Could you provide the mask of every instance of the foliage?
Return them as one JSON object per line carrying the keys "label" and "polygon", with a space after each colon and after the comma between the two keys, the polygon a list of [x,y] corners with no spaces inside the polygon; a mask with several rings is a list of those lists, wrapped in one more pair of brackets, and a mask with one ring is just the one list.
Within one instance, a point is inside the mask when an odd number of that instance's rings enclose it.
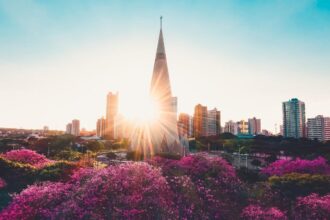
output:
{"label": "foliage", "polygon": [[[8,190],[16,192],[22,190],[28,185],[30,185],[38,181],[43,181],[48,180],[53,181],[57,181],[65,179],[70,175],[71,175],[74,170],[78,168],[78,164],[62,161],[54,161],[51,163],[44,164],[43,166],[37,166],[37,167],[27,163],[23,163],[12,161],[0,156],[0,169],[1,177],[7,181],[8,185]],[[40,165],[39,161],[31,160],[36,162],[34,163]],[[45,159],[41,157],[41,161]]]}
{"label": "foliage", "polygon": [[236,212],[231,211],[234,210],[239,210],[245,201],[244,192],[232,166],[220,157],[214,157],[203,154],[197,154],[184,157],[179,160],[173,160],[159,157],[155,157],[151,160],[148,161],[149,163],[162,168],[163,172],[167,179],[173,192],[175,192],[175,199],[179,212],[179,219],[189,219],[193,218],[200,219],[234,219],[238,217]]}
{"label": "foliage", "polygon": [[275,207],[267,208],[262,208],[261,206],[257,205],[250,205],[243,209],[241,216],[241,219],[248,220],[286,220],[287,218],[285,214],[282,211]]}
{"label": "foliage", "polygon": [[7,185],[6,181],[4,180],[0,177],[0,190],[6,187]]}
{"label": "foliage", "polygon": [[282,176],[286,174],[295,172],[296,173],[322,174],[329,175],[330,173],[330,167],[327,163],[325,159],[322,157],[318,157],[317,159],[313,160],[305,160],[297,158],[296,160],[278,160],[271,164],[267,167],[263,168],[261,172],[269,176],[277,175],[278,176]]}
{"label": "foliage", "polygon": [[131,163],[126,165],[112,166],[105,169],[83,169],[74,174],[69,182],[65,183],[46,183],[31,186],[15,197],[12,203],[0,213],[0,219],[171,219],[176,215],[172,200],[172,195],[165,179],[161,174],[160,170],[152,167],[144,163]]}
{"label": "foliage", "polygon": [[262,165],[262,162],[260,160],[256,159],[254,159],[254,161],[253,159],[251,163],[253,166],[257,166],[258,167]]}
{"label": "foliage", "polygon": [[165,153],[159,153],[154,156],[159,157],[160,157],[168,159],[176,160],[180,160],[182,158],[181,156],[177,154]]}
{"label": "foliage", "polygon": [[117,157],[117,155],[113,152],[109,152],[106,154],[107,158],[112,159],[116,159]]}
{"label": "foliage", "polygon": [[313,193],[325,194],[330,192],[330,176],[326,175],[317,175],[307,174],[291,173],[280,177],[276,176],[269,178],[269,183],[272,189],[278,191],[282,195],[286,197],[293,198],[293,199],[299,196],[305,196],[309,194],[315,192]]}
{"label": "foliage", "polygon": [[16,190],[20,190],[27,186],[28,185],[32,184],[36,178],[37,174],[37,168],[29,164],[24,164],[8,160],[3,157],[0,156],[0,169],[1,177],[6,180],[9,190],[16,191]]}
{"label": "foliage", "polygon": [[247,183],[255,183],[262,180],[258,172],[253,170],[250,170],[245,167],[242,167],[237,170],[237,174],[240,180]]}
{"label": "foliage", "polygon": [[1,155],[2,157],[8,160],[25,164],[28,164],[37,167],[42,167],[52,162],[52,161],[48,159],[43,155],[39,154],[34,151],[26,149],[23,149],[19,150],[13,150]]}
{"label": "foliage", "polygon": [[127,160],[136,161],[140,161],[144,160],[144,154],[142,152],[136,151],[128,151],[126,157]]}
{"label": "foliage", "polygon": [[52,158],[56,160],[62,160],[75,161],[79,161],[83,156],[83,154],[79,152],[71,150],[64,150],[58,153],[54,156]]}
{"label": "foliage", "polygon": [[328,194],[324,196],[323,197],[316,194],[312,194],[310,195],[305,197],[301,197],[297,199],[297,202],[294,211],[294,219],[317,220],[321,220],[328,219],[330,215],[330,194]]}
{"label": "foliage", "polygon": [[94,152],[97,152],[103,150],[105,148],[103,143],[99,141],[89,141],[86,145],[87,150]]}
{"label": "foliage", "polygon": [[65,161],[57,161],[56,163],[50,164],[46,166],[39,170],[37,178],[38,181],[55,181],[68,179],[73,172],[79,167],[76,163]]}

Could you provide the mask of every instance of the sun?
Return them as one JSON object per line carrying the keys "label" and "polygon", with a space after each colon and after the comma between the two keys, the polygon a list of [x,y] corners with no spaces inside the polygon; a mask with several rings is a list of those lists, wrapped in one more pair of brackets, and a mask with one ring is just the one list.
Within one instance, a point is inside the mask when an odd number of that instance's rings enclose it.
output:
{"label": "sun", "polygon": [[119,105],[120,111],[121,113],[126,119],[135,123],[143,124],[156,122],[159,118],[160,110],[157,104],[152,99],[149,95],[143,94],[136,94],[132,97],[123,97],[122,101]]}

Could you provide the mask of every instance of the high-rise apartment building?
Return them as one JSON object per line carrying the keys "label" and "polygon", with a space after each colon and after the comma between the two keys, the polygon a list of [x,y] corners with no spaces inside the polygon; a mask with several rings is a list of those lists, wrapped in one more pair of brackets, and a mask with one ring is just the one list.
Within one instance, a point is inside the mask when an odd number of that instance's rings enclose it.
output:
{"label": "high-rise apartment building", "polygon": [[247,132],[251,135],[257,135],[261,133],[261,119],[258,119],[254,117],[249,119],[248,120],[248,128],[249,132]]}
{"label": "high-rise apartment building", "polygon": [[73,120],[72,121],[72,127],[71,134],[75,136],[79,136],[80,134],[80,121],[76,119],[75,119]]}
{"label": "high-rise apartment building", "polygon": [[191,132],[190,133],[191,124],[190,126],[191,122],[191,116],[189,114],[181,113],[179,116],[178,122],[179,136],[182,137],[186,136],[189,137]]}
{"label": "high-rise apartment building", "polygon": [[221,129],[221,120],[220,111],[219,111],[215,108],[213,109],[208,111],[207,120],[207,136],[215,136],[220,135]]}
{"label": "high-rise apartment building", "polygon": [[71,134],[72,132],[72,123],[68,123],[66,126],[66,132],[65,133],[67,134]]}
{"label": "high-rise apartment building", "polygon": [[324,117],[321,115],[319,115],[314,118],[309,118],[307,122],[307,136],[308,138],[313,140],[315,139],[322,142],[329,141],[330,139],[330,117]]}
{"label": "high-rise apartment building", "polygon": [[245,135],[249,133],[248,126],[248,122],[244,120],[239,121],[237,122],[238,134]]}
{"label": "high-rise apartment building", "polygon": [[290,100],[282,103],[283,119],[283,127],[284,137],[286,137],[301,138],[306,136],[306,128],[305,107],[305,103],[301,101],[296,98],[294,98]]}
{"label": "high-rise apartment building", "polygon": [[323,141],[330,141],[330,117],[325,117],[324,120],[324,130]]}
{"label": "high-rise apartment building", "polygon": [[194,137],[198,138],[203,136],[207,136],[208,134],[208,111],[206,106],[201,106],[203,105],[199,104],[195,106],[194,117]]}
{"label": "high-rise apartment building", "polygon": [[224,128],[224,132],[226,133],[230,133],[236,135],[238,134],[238,127],[237,123],[231,120],[227,122],[226,121]]}
{"label": "high-rise apartment building", "polygon": [[113,140],[115,137],[115,118],[118,113],[118,101],[119,97],[118,93],[113,93],[109,92],[107,96],[107,100],[106,117],[106,125],[105,138],[111,140]]}
{"label": "high-rise apartment building", "polygon": [[105,118],[101,117],[103,118],[98,119],[97,121],[96,130],[96,134],[98,137],[102,137],[102,139],[105,135],[106,127],[106,122]]}

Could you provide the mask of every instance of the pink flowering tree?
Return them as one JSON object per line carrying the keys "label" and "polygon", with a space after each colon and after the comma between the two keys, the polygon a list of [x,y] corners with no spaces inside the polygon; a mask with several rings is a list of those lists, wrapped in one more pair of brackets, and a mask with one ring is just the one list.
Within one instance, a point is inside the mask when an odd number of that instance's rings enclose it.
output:
{"label": "pink flowering tree", "polygon": [[193,218],[202,219],[230,219],[237,218],[237,212],[233,212],[233,210],[240,210],[244,204],[245,199],[243,190],[240,182],[236,175],[234,168],[222,158],[209,156],[205,154],[197,154],[184,157],[179,160],[163,159],[165,158],[155,157],[148,162],[163,169],[162,170],[167,179],[172,190],[175,194],[175,199],[180,218],[185,218],[189,219]]}
{"label": "pink flowering tree", "polygon": [[324,196],[320,196],[316,194],[312,194],[306,197],[301,197],[297,199],[297,201],[296,205],[294,209],[294,219],[299,220],[297,219],[314,220],[322,220],[329,219],[330,215],[330,194],[328,194]]}
{"label": "pink flowering tree", "polygon": [[26,149],[21,149],[23,150],[13,150],[1,155],[2,157],[8,160],[25,164],[28,164],[37,167],[42,167],[52,162],[52,161],[48,159],[43,155],[39,154],[34,151]]}
{"label": "pink flowering tree", "polygon": [[287,160],[285,159],[276,161],[263,169],[262,170],[261,172],[269,176],[282,176],[286,174],[293,173],[299,173],[318,174],[329,175],[330,173],[330,167],[327,163],[326,159],[322,157],[318,157],[317,159],[311,160],[305,160],[297,158],[296,160]]}
{"label": "pink flowering tree", "polygon": [[0,176],[0,190],[6,187],[7,184],[5,180],[3,180]]}
{"label": "pink flowering tree", "polygon": [[173,204],[173,195],[169,188],[165,178],[161,175],[161,171],[145,163],[131,163],[123,165],[113,166],[103,169],[82,169],[75,173],[69,181],[65,183],[44,183],[40,185],[34,185],[29,187],[14,198],[12,203],[0,213],[0,219],[102,219],[172,219],[177,215],[176,210]]}
{"label": "pink flowering tree", "polygon": [[282,212],[282,211],[275,207],[267,208],[262,208],[261,206],[257,205],[250,205],[245,208],[244,209],[241,214],[241,219],[246,220],[287,220],[286,214]]}

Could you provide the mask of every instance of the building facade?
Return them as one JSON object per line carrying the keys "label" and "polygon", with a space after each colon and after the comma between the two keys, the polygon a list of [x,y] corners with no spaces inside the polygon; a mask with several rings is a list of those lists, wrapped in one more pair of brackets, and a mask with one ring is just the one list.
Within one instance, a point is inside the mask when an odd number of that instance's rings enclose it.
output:
{"label": "building facade", "polygon": [[246,135],[250,133],[249,132],[248,122],[244,120],[240,120],[242,121],[238,121],[237,124],[238,134],[242,135]]}
{"label": "building facade", "polygon": [[227,122],[226,121],[224,128],[224,132],[226,133],[230,133],[236,135],[238,134],[238,127],[237,123],[231,120]]}
{"label": "building facade", "polygon": [[66,126],[66,132],[65,133],[67,134],[71,134],[72,132],[72,123],[68,123]]}
{"label": "building facade", "polygon": [[190,137],[191,131],[190,132],[191,124],[191,116],[188,114],[184,113],[180,113],[178,121],[179,136],[182,137],[187,136],[185,137]]}
{"label": "building facade", "polygon": [[305,107],[305,103],[301,101],[296,98],[294,98],[290,100],[282,103],[283,119],[283,129],[284,137],[288,137],[299,138],[306,137],[306,128]]}
{"label": "building facade", "polygon": [[105,137],[106,126],[106,122],[105,118],[101,117],[103,118],[101,118],[97,120],[96,129],[96,136],[103,138]]}
{"label": "building facade", "polygon": [[221,131],[221,115],[220,111],[219,111],[215,108],[213,109],[208,111],[207,121],[208,125],[207,128],[207,136],[216,136],[220,135]]}
{"label": "building facade", "polygon": [[107,96],[106,118],[106,125],[105,138],[109,140],[113,140],[115,137],[115,117],[117,116],[118,112],[118,101],[119,97],[118,93],[114,93],[110,92]]}
{"label": "building facade", "polygon": [[307,136],[309,139],[316,140],[323,142],[328,141],[330,140],[330,117],[324,117],[321,115],[319,115],[314,118],[309,118],[307,121]]}
{"label": "building facade", "polygon": [[261,134],[261,119],[258,119],[254,117],[249,119],[248,120],[248,130],[250,135],[256,135]]}
{"label": "building facade", "polygon": [[75,119],[73,120],[72,121],[72,127],[71,134],[75,136],[79,136],[80,134],[80,121],[76,119]]}
{"label": "building facade", "polygon": [[200,104],[199,104],[195,106],[194,117],[194,137],[197,138],[208,135],[208,112],[207,107]]}

